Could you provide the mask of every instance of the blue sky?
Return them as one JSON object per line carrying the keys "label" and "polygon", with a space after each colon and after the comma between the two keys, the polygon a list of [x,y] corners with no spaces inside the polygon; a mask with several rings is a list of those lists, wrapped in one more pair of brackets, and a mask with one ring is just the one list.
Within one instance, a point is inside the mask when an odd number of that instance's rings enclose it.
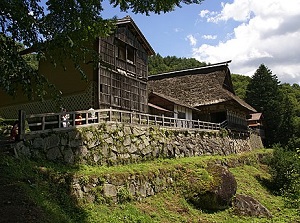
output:
{"label": "blue sky", "polygon": [[182,5],[182,8],[176,8],[175,11],[164,14],[157,15],[153,14],[149,16],[138,14],[134,14],[129,11],[126,13],[110,6],[107,0],[103,2],[104,11],[102,13],[103,18],[110,18],[114,16],[121,18],[127,15],[131,16],[155,51],[163,56],[192,57],[205,62],[215,63],[228,60],[232,60],[230,66],[231,72],[250,76],[254,74],[255,70],[263,63],[276,74],[281,82],[296,83],[300,83],[300,0],[291,0],[287,1],[281,0],[206,0],[200,5]]}

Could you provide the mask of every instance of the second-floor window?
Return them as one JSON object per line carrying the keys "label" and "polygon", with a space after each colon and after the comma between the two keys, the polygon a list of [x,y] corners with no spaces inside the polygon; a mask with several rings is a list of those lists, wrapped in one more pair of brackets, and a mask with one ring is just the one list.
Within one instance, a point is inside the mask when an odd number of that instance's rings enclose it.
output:
{"label": "second-floor window", "polygon": [[132,64],[136,63],[135,62],[135,49],[131,46],[127,44],[126,43],[119,40],[116,41],[117,48],[117,52],[116,56],[120,59]]}

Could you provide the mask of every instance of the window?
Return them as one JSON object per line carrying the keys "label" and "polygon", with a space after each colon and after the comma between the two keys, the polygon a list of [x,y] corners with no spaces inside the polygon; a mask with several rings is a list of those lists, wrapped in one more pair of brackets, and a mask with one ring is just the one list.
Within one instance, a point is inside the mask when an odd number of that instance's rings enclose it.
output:
{"label": "window", "polygon": [[117,56],[119,59],[126,60],[126,47],[125,43],[124,43],[120,41],[118,41],[117,46]]}
{"label": "window", "polygon": [[130,46],[127,46],[127,62],[134,64],[134,48]]}
{"label": "window", "polygon": [[131,46],[126,44],[126,43],[119,40],[116,41],[117,49],[117,54],[116,54],[118,58],[132,64],[136,63],[135,62],[135,49]]}
{"label": "window", "polygon": [[181,119],[186,119],[186,114],[182,112],[179,112],[178,114],[178,118]]}

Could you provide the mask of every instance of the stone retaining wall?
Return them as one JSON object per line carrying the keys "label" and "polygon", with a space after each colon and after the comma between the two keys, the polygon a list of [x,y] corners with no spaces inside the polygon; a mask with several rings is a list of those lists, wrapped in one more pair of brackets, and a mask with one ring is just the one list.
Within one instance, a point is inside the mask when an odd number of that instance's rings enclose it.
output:
{"label": "stone retaining wall", "polygon": [[[25,141],[16,143],[12,146],[17,156],[24,156],[33,159],[44,159],[59,163],[63,163],[68,165],[79,164],[102,165],[112,166],[120,164],[140,162],[147,160],[153,160],[157,158],[167,158],[188,157],[206,155],[222,155],[237,154],[263,147],[259,136],[250,134],[228,132],[224,130],[220,131],[201,131],[191,130],[169,129],[158,127],[150,127],[129,125],[110,123],[103,123],[103,124],[87,127],[63,129],[59,131],[53,131],[41,134],[30,135],[26,135]],[[94,176],[70,176],[63,180],[53,179],[53,182],[57,180],[57,187],[61,183],[67,182],[73,196],[76,200],[82,200],[88,202],[99,202],[103,203],[137,200],[156,194],[160,191],[173,188],[177,185],[181,185],[180,181],[184,179],[192,173],[178,166],[170,168],[152,168],[144,173],[126,173],[114,175],[105,174]],[[227,164],[221,163],[221,165],[230,166],[232,162]]]}
{"label": "stone retaining wall", "polygon": [[176,177],[173,171],[165,172],[167,171],[158,171],[152,174],[150,170],[147,174],[128,174],[118,175],[117,177],[108,175],[100,177],[98,176],[92,176],[88,178],[84,177],[74,178],[71,184],[71,192],[74,198],[78,200],[90,203],[98,202],[101,203],[121,203],[125,201],[140,200],[146,197],[154,195],[164,190],[169,189],[173,187],[173,183]]}
{"label": "stone retaining wall", "polygon": [[129,125],[110,123],[103,123],[103,124],[87,127],[65,129],[58,131],[52,131],[47,133],[32,135],[27,135],[24,142],[19,142],[13,146],[16,154],[36,159],[45,159],[53,161],[73,165],[71,164],[110,165],[140,162],[146,160],[151,160],[159,158],[187,157],[205,155],[226,155],[234,153],[241,153],[245,151],[250,151],[256,148],[263,148],[260,137],[242,133],[232,133],[225,131],[205,131],[170,129],[166,129],[158,127],[133,126]]}
{"label": "stone retaining wall", "polygon": [[[154,166],[150,169],[139,172],[118,172],[113,174],[105,173],[93,175],[92,176],[80,175],[68,177],[68,179],[71,179],[70,185],[72,197],[78,201],[90,203],[96,202],[101,203],[121,203],[125,201],[138,200],[154,195],[165,190],[177,190],[181,191],[186,189],[190,190],[192,183],[197,184],[197,188],[201,191],[205,192],[214,180],[208,173],[206,169],[208,164],[226,167],[236,167],[246,165],[254,165],[260,163],[262,158],[271,156],[271,153],[254,153],[243,156],[238,156],[220,160],[216,159],[212,159],[204,163],[196,163],[197,167],[191,167],[188,165],[168,165]],[[57,183],[64,182],[68,182],[64,179],[56,179]]]}

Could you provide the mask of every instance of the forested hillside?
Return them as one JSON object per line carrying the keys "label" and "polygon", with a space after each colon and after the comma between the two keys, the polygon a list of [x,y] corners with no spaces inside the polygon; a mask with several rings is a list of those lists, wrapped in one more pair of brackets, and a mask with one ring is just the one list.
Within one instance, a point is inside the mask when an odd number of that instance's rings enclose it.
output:
{"label": "forested hillside", "polygon": [[246,93],[247,87],[251,79],[251,77],[243,75],[235,74],[231,74],[231,76],[234,88],[236,95],[240,97],[241,99],[245,100],[246,96]]}
{"label": "forested hillside", "polygon": [[151,75],[168,72],[179,70],[188,69],[203,66],[207,65],[206,64],[205,62],[201,62],[193,58],[179,58],[175,56],[171,56],[163,57],[159,54],[157,54],[149,58],[149,74]]}

